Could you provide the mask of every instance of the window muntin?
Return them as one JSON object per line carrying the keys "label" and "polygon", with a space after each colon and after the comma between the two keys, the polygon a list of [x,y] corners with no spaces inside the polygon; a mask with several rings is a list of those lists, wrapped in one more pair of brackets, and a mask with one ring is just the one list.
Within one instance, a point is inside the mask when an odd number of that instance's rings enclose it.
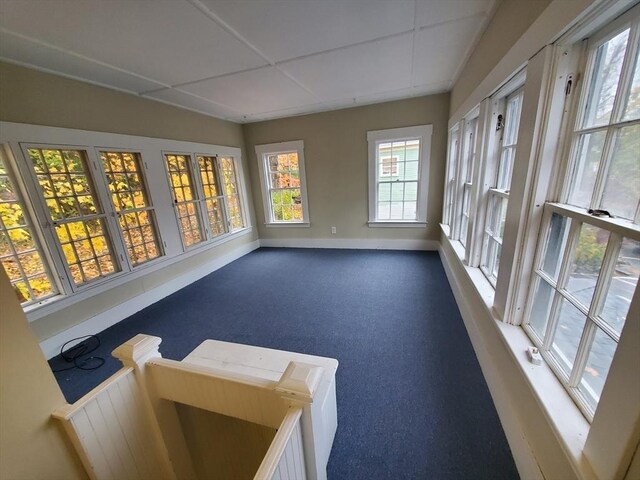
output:
{"label": "window muntin", "polygon": [[106,178],[111,197],[111,201],[116,214],[131,266],[136,267],[162,255],[158,238],[154,209],[150,202],[139,154],[132,152],[108,151],[100,151],[100,158]]}
{"label": "window muntin", "polygon": [[604,209],[616,216],[637,222],[640,209],[640,102],[640,76],[638,64],[639,47],[636,42],[631,42],[629,38],[637,38],[639,23],[637,18],[631,24],[593,43],[588,49],[586,78],[582,91],[580,105],[572,140],[570,159],[570,179],[564,199],[569,204],[585,208]]}
{"label": "window muntin", "polygon": [[207,217],[208,217],[211,236],[214,237],[221,235],[227,232],[227,221],[225,220],[224,205],[224,196],[223,191],[220,185],[217,167],[217,157],[213,156],[197,155],[197,161],[203,193],[204,203]]}
{"label": "window muntin", "polygon": [[74,285],[79,286],[112,275],[120,270],[107,228],[107,217],[100,203],[94,186],[86,156],[86,151],[80,150],[49,148],[26,148],[27,156],[31,162],[46,210],[55,231],[58,244]]}
{"label": "window muntin", "polygon": [[170,184],[179,227],[183,243],[186,249],[200,243],[205,240],[201,221],[192,173],[191,156],[182,154],[165,154],[165,159],[168,171]]}
{"label": "window muntin", "polygon": [[480,268],[491,284],[495,286],[499,270],[499,266],[509,194],[511,179],[516,150],[520,117],[522,108],[523,90],[520,89],[506,97],[505,103],[502,135],[498,151],[498,164],[494,183],[495,187],[489,189],[487,196],[487,210],[482,245]]}
{"label": "window muntin", "polygon": [[304,222],[298,152],[292,151],[290,152],[276,152],[267,154],[265,159],[267,188],[271,215],[274,222]]}
{"label": "window muntin", "polygon": [[542,239],[539,245],[533,280],[533,290],[528,302],[525,328],[546,359],[588,418],[593,416],[623,327],[640,274],[640,231],[636,229],[628,232],[632,237],[607,229],[607,221],[600,219],[596,223],[593,218],[558,204],[547,204]]}
{"label": "window muntin", "polygon": [[58,290],[46,262],[39,242],[31,225],[23,202],[14,182],[9,174],[8,167],[0,156],[0,261],[23,307],[43,300],[57,294]]}

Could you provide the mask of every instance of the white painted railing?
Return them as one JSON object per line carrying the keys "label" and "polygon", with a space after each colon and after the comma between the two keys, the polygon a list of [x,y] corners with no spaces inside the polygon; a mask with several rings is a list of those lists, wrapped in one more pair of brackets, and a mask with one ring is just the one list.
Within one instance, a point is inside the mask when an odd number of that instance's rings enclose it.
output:
{"label": "white painted railing", "polygon": [[[323,367],[291,360],[278,381],[235,371],[160,358],[158,349],[161,339],[139,334],[112,352],[126,366],[71,406],[67,405],[54,412],[53,416],[62,422],[91,479],[102,480],[191,479],[205,476],[234,456],[223,454],[214,463],[202,464],[202,459],[212,460],[207,451],[211,435],[220,434],[215,427],[192,436],[181,423],[180,414],[184,415],[184,408],[196,407],[189,411],[221,415],[216,418],[228,425],[239,422],[237,432],[258,432],[256,443],[261,448],[247,450],[267,453],[254,455],[249,463],[245,453],[233,460],[245,462],[241,477],[248,478],[256,471],[245,468],[250,465],[258,468],[253,480],[326,480],[326,462],[335,430],[335,390],[324,388],[323,402],[313,404],[313,399],[323,376]],[[227,439],[221,437],[219,444],[224,445]],[[197,449],[199,460],[193,455]],[[324,408],[333,402],[333,408]]]}
{"label": "white painted railing", "polygon": [[303,410],[301,407],[291,407],[284,419],[269,449],[253,480],[307,480],[306,467],[302,440],[301,425],[300,421]]}

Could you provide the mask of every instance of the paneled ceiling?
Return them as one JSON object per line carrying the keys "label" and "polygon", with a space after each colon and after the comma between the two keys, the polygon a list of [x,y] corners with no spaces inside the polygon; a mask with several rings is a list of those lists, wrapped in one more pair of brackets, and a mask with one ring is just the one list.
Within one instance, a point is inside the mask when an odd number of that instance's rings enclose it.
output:
{"label": "paneled ceiling", "polygon": [[492,13],[494,0],[0,0],[0,59],[94,83],[237,122],[249,122],[441,92],[449,90]]}

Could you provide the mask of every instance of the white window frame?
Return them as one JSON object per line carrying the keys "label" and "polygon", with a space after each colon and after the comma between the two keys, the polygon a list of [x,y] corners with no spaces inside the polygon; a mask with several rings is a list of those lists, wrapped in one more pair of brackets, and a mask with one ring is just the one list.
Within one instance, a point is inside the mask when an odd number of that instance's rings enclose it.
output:
{"label": "white window frame", "polygon": [[455,210],[457,220],[452,233],[454,239],[458,239],[466,250],[468,244],[471,230],[471,211],[474,205],[473,198],[474,173],[476,164],[478,160],[478,147],[479,143],[478,139],[479,125],[479,108],[475,108],[464,120],[464,125],[462,143],[462,147],[459,156],[459,160],[457,188],[457,193],[455,201],[456,206]]}
{"label": "white window frame", "polygon": [[[244,171],[240,148],[156,138],[32,125],[0,121],[0,141],[14,175],[18,179],[20,191],[48,261],[48,266],[58,284],[59,294],[23,308],[28,320],[32,322],[93,296],[132,281],[240,237],[248,235],[253,231],[247,207],[248,201]],[[41,212],[41,202],[32,190],[40,188],[33,184],[32,171],[22,149],[22,144],[27,145],[75,148],[85,151],[91,160],[92,177],[95,182],[102,182],[95,173],[101,171],[97,151],[119,150],[139,153],[145,166],[145,176],[149,195],[156,213],[159,240],[166,255],[144,263],[131,270],[126,270],[73,290],[64,279],[66,272],[55,249],[56,239],[51,237],[51,228],[46,227],[47,212]],[[232,157],[234,161],[238,191],[244,227],[214,238],[184,252],[175,220],[172,198],[168,185],[162,151],[187,151],[210,156]],[[112,232],[112,243],[119,244],[120,230],[115,223]],[[101,204],[107,209],[112,208],[110,199],[100,197]],[[122,257],[118,256],[118,262],[127,256],[123,246]],[[109,222],[115,222],[115,217],[109,214]],[[109,190],[105,182],[104,191]]]}
{"label": "white window frame", "polygon": [[450,237],[453,238],[454,232],[454,217],[456,193],[456,173],[458,169],[460,154],[460,121],[449,129],[448,136],[447,162],[445,172],[445,191],[443,203],[442,223],[450,227]]}
{"label": "white window frame", "polygon": [[[368,150],[369,178],[368,198],[369,202],[369,215],[368,226],[373,227],[404,227],[423,227],[427,225],[427,210],[428,188],[431,148],[432,124],[373,131],[367,131]],[[408,141],[410,140],[420,140],[418,167],[418,181],[416,215],[416,220],[381,220],[377,218],[377,197],[379,172],[378,165],[378,144],[396,141]]]}
{"label": "white window frame", "polygon": [[[310,223],[308,193],[306,178],[306,173],[304,151],[304,140],[302,140],[256,145],[255,150],[259,168],[261,190],[262,194],[265,223],[266,227],[309,227]],[[296,153],[298,158],[302,213],[302,220],[275,220],[274,214],[270,198],[270,194],[272,190],[269,177],[267,164],[269,155],[285,154],[288,153]]]}

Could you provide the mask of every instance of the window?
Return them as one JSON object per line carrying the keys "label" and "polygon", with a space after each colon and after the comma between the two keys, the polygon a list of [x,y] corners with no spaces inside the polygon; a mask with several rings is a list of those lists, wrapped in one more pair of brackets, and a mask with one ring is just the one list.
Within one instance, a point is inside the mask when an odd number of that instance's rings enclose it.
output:
{"label": "window", "polygon": [[420,126],[368,132],[369,154],[369,224],[373,226],[377,224],[426,224],[426,208],[431,132],[432,125]]}
{"label": "window", "polygon": [[501,136],[497,156],[498,161],[493,186],[489,190],[487,196],[487,209],[483,235],[480,268],[490,282],[495,286],[499,269],[499,264],[502,245],[512,172],[516,149],[520,115],[522,106],[523,90],[520,89],[506,97],[505,102],[504,112],[498,115],[496,129],[501,132]]}
{"label": "window", "polygon": [[121,270],[112,243],[112,239],[108,227],[107,215],[100,201],[91,175],[86,151],[77,149],[43,148],[29,147],[25,149],[38,185],[39,198],[43,202],[47,218],[55,230],[56,245],[74,286],[79,287],[102,278],[108,277]]}
{"label": "window", "polygon": [[302,141],[288,142],[255,146],[262,183],[262,188],[266,225],[309,224],[309,219],[304,160],[304,146]]}
{"label": "window", "polygon": [[445,183],[445,190],[443,214],[443,223],[453,228],[453,218],[455,195],[456,173],[458,161],[459,135],[459,123],[449,130],[448,149],[448,153]]}
{"label": "window", "polygon": [[150,202],[148,192],[142,171],[139,154],[131,152],[101,151],[100,157],[111,196],[112,205],[116,212],[119,225],[127,251],[129,261],[132,267],[138,266],[156,258],[162,254],[158,238],[154,210]]}
{"label": "window", "polygon": [[10,175],[4,159],[0,155],[0,261],[22,305],[27,306],[57,294],[58,290],[45,262],[40,244],[34,230],[28,220],[28,214],[22,201],[18,190]]}
{"label": "window", "polygon": [[[174,204],[183,243],[185,249],[230,232],[244,228],[244,219],[239,191],[235,160],[231,156],[219,157],[210,155],[166,153],[165,157]],[[195,171],[199,175],[192,175]]]}
{"label": "window", "polygon": [[188,248],[203,241],[204,237],[199,209],[197,204],[190,155],[176,154],[166,154],[165,156],[176,213],[184,247]]}
{"label": "window", "polygon": [[463,153],[460,174],[462,181],[462,187],[460,219],[459,240],[463,246],[466,246],[469,223],[473,171],[476,155],[476,140],[477,132],[478,118],[477,116],[465,122]]}
{"label": "window", "polygon": [[[640,32],[640,19],[636,12],[635,18],[596,34],[587,42],[585,79],[569,120],[571,124],[567,152],[568,164],[560,196],[561,203],[545,203],[541,237],[538,245],[524,327],[556,374],[587,417],[591,419],[597,407],[640,275],[640,229],[638,222],[640,191],[640,74],[637,39]],[[590,215],[586,209],[602,209],[619,218]]]}

